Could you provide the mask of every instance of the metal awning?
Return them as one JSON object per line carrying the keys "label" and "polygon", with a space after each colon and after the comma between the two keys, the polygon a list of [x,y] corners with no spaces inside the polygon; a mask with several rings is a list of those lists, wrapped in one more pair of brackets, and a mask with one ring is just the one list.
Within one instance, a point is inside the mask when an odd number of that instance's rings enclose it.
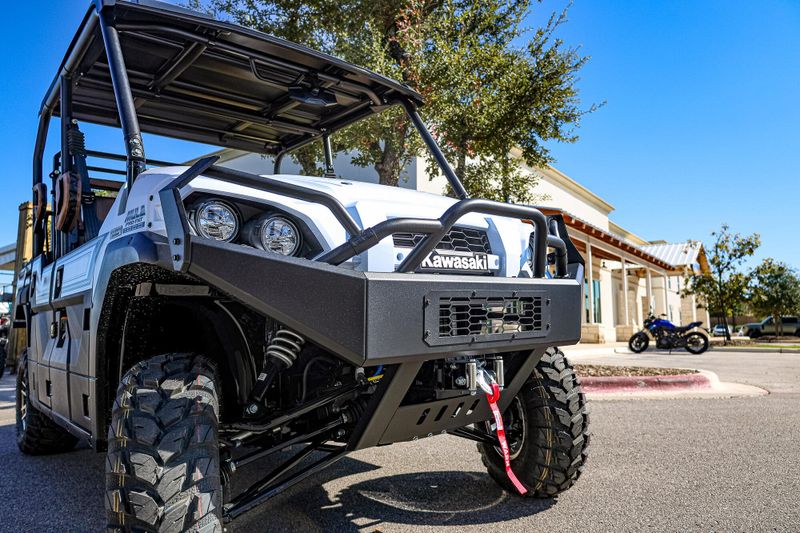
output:
{"label": "metal awning", "polygon": [[[634,257],[644,265],[658,268],[664,271],[671,272],[677,270],[675,266],[630,243],[611,233],[565,211],[555,208],[540,208],[544,214],[561,214],[567,226],[603,243],[612,249],[619,250],[620,256],[610,254],[606,255],[601,251],[594,252],[594,256],[613,260],[618,260],[624,256]],[[573,239],[573,243],[583,252],[584,245],[580,239]]]}
{"label": "metal awning", "polygon": [[[256,31],[213,19],[203,14],[154,0],[98,0],[107,19],[117,30],[141,130],[171,137],[262,153],[275,154],[347,125],[395,102],[397,96],[403,96],[420,105],[423,97],[405,85],[332,56]],[[92,5],[73,40],[41,109],[58,115],[59,76],[66,71],[74,72],[73,117],[81,121],[118,126],[119,120],[113,87],[96,8]]]}

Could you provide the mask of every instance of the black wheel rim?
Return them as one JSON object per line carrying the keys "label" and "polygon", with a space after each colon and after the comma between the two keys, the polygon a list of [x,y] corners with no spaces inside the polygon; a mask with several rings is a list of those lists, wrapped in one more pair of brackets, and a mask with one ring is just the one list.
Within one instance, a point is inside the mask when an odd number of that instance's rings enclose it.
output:
{"label": "black wheel rim", "polygon": [[639,351],[643,350],[645,341],[644,340],[641,336],[637,335],[633,340],[632,342],[632,346],[635,351]]}
{"label": "black wheel rim", "polygon": [[688,336],[686,341],[688,350],[694,353],[702,351],[705,345],[705,341],[699,334],[693,334]]}
{"label": "black wheel rim", "polygon": [[[523,448],[527,431],[527,426],[524,409],[519,397],[515,397],[512,402],[503,414],[503,421],[506,438],[509,449],[510,459],[514,459],[519,456]],[[486,431],[494,435],[493,420],[486,422]],[[502,450],[498,447],[494,447],[495,451],[502,456]]]}

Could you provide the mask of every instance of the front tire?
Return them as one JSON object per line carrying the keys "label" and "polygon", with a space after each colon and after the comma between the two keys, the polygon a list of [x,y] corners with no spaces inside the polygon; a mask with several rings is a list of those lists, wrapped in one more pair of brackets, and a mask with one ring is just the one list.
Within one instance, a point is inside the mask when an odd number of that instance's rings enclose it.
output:
{"label": "front tire", "polygon": [[18,448],[24,453],[30,455],[43,455],[59,453],[71,450],[77,444],[78,439],[58,425],[41,411],[34,407],[29,396],[29,388],[27,354],[27,349],[22,355],[16,378],[16,437]]}
{"label": "front tire", "polygon": [[685,341],[686,342],[685,349],[689,352],[696,355],[704,353],[709,348],[709,339],[705,334],[698,332],[692,332],[687,335]]}
{"label": "front tire", "polygon": [[649,337],[645,334],[640,332],[635,334],[630,338],[629,343],[629,349],[634,353],[639,353],[644,352],[647,348],[649,344]]}
{"label": "front tire", "polygon": [[[511,453],[511,463],[514,473],[528,490],[526,497],[546,498],[553,497],[570,488],[577,480],[584,469],[589,441],[589,419],[585,396],[581,390],[579,380],[572,367],[559,349],[549,348],[504,415],[504,425],[509,417],[509,423],[506,427]],[[501,452],[493,446],[478,443],[478,448],[490,476],[506,491],[517,494],[516,489],[506,475],[504,461]]]}
{"label": "front tire", "polygon": [[126,532],[174,532],[193,531],[206,533],[221,532],[222,493],[219,462],[218,430],[219,408],[216,367],[208,358],[192,354],[169,354],[155,357],[135,365],[123,378],[118,389],[109,430],[106,470],[106,506],[109,531]]}

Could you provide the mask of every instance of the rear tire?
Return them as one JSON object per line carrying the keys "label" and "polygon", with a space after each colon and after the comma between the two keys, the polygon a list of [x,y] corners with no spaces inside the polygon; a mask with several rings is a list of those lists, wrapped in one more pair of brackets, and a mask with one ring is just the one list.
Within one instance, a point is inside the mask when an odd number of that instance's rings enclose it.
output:
{"label": "rear tire", "polygon": [[222,492],[219,463],[218,428],[219,406],[215,365],[207,357],[191,354],[169,354],[155,357],[135,365],[123,378],[118,389],[109,430],[106,469],[106,506],[109,531],[184,532],[222,533]]}
{"label": "rear tire", "polygon": [[[515,412],[520,412],[522,425],[511,423],[506,429],[512,454],[511,465],[515,474],[528,490],[526,497],[544,498],[553,497],[570,488],[580,476],[584,468],[590,436],[589,431],[589,419],[585,396],[581,391],[580,382],[573,369],[561,351],[555,348],[549,348],[512,403],[504,414],[504,420]],[[478,443],[478,448],[489,474],[504,490],[515,494],[519,494],[506,475],[504,460],[500,451],[492,446]]]}
{"label": "rear tire", "polygon": [[635,334],[630,338],[629,343],[629,349],[634,353],[639,353],[644,352],[647,348],[649,344],[649,337],[645,334],[640,332]]}
{"label": "rear tire", "polygon": [[687,335],[685,340],[686,342],[685,349],[689,352],[696,355],[704,353],[709,348],[709,339],[705,334],[695,331]]}
{"label": "rear tire", "polygon": [[30,455],[43,455],[59,453],[71,450],[78,442],[77,438],[58,425],[41,411],[33,406],[29,396],[27,354],[27,349],[23,353],[17,373],[15,398],[16,402],[16,436],[18,448],[24,453]]}

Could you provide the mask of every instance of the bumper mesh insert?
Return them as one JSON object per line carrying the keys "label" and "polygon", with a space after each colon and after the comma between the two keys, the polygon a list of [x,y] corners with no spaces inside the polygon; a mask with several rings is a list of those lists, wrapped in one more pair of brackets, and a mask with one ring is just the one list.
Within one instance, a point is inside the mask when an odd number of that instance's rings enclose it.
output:
{"label": "bumper mesh insert", "polygon": [[438,333],[440,338],[471,336],[489,336],[501,334],[528,333],[541,332],[544,327],[542,308],[542,297],[536,296],[502,297],[476,297],[454,296],[439,298],[439,322]]}

